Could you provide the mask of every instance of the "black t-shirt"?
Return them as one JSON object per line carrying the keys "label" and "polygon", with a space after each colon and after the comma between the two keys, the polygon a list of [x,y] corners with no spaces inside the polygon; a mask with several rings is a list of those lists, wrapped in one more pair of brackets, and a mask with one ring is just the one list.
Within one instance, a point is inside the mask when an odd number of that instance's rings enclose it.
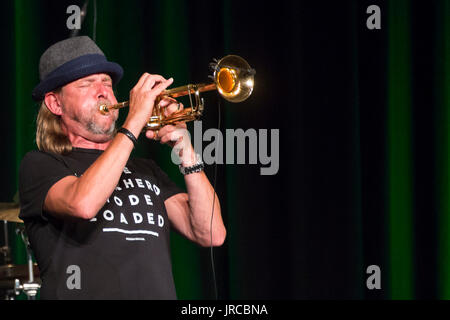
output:
{"label": "black t-shirt", "polygon": [[64,155],[35,151],[28,152],[20,165],[19,190],[21,209],[20,218],[24,220],[26,229],[33,252],[39,265],[42,282],[40,294],[42,299],[176,299],[171,264],[169,238],[170,225],[164,203],[166,199],[178,193],[182,192],[152,160],[144,159],[131,159],[127,162],[117,186],[103,207],[92,220],[74,219],[58,219],[43,210],[44,201],[49,189],[59,180],[70,175],[80,177],[103,152],[99,150],[75,148],[70,154]]}

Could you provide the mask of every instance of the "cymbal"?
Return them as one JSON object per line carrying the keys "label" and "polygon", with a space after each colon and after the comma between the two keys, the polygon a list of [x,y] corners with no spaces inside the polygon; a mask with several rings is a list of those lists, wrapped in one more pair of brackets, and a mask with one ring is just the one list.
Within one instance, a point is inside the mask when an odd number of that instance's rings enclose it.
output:
{"label": "cymbal", "polygon": [[23,219],[22,221],[18,216],[19,216],[20,209],[19,204],[12,202],[13,203],[0,202],[0,220],[5,220],[11,222],[23,223]]}

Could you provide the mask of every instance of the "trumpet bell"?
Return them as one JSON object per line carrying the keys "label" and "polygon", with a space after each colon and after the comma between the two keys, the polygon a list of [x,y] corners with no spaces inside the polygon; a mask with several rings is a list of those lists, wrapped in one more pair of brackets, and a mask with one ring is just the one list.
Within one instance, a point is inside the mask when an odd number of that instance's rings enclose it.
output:
{"label": "trumpet bell", "polygon": [[228,55],[219,60],[216,64],[213,65],[214,72],[213,76],[217,89],[223,98],[231,102],[236,103],[246,100],[252,93],[254,85],[254,76],[255,72],[244,59],[236,55]]}

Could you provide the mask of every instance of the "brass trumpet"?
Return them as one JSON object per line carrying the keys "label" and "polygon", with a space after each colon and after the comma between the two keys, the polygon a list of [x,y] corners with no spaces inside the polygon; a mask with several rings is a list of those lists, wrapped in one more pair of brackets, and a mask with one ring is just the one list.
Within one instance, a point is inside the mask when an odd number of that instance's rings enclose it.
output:
{"label": "brass trumpet", "polygon": [[[251,95],[254,85],[254,78],[255,72],[243,58],[235,55],[228,55],[209,64],[214,73],[211,77],[214,83],[206,84],[191,84],[171,89],[165,90],[158,96],[151,116],[144,129],[149,130],[158,130],[166,125],[196,120],[201,116],[204,109],[204,99],[199,96],[201,92],[217,90],[224,99],[235,103],[244,101]],[[165,97],[177,98],[177,97],[189,95],[190,107],[184,109],[173,113],[169,116],[164,116],[163,108],[159,106],[159,101]],[[102,114],[106,114],[112,109],[117,109],[129,106],[129,101],[125,101],[114,105],[100,105],[99,109]]]}

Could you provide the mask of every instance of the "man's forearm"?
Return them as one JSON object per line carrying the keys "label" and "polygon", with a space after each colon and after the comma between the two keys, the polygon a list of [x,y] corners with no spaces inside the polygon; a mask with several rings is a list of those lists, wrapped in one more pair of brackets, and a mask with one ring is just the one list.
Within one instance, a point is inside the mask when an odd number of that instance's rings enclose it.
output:
{"label": "man's forearm", "polygon": [[133,148],[133,144],[128,137],[122,134],[118,134],[104,152],[85,172],[77,181],[73,190],[81,212],[84,218],[90,218],[94,217],[104,204],[116,187],[125,166],[129,158],[131,152]]}
{"label": "man's forearm", "polygon": [[212,233],[213,237],[212,241],[214,246],[221,245],[225,239],[226,234],[226,230],[222,219],[219,199],[214,192],[213,188],[204,172],[199,172],[186,175],[185,180],[189,199],[190,215],[190,219],[193,231],[197,239],[204,244],[209,244],[211,241],[211,222],[212,206],[214,201],[214,209],[212,225]]}

